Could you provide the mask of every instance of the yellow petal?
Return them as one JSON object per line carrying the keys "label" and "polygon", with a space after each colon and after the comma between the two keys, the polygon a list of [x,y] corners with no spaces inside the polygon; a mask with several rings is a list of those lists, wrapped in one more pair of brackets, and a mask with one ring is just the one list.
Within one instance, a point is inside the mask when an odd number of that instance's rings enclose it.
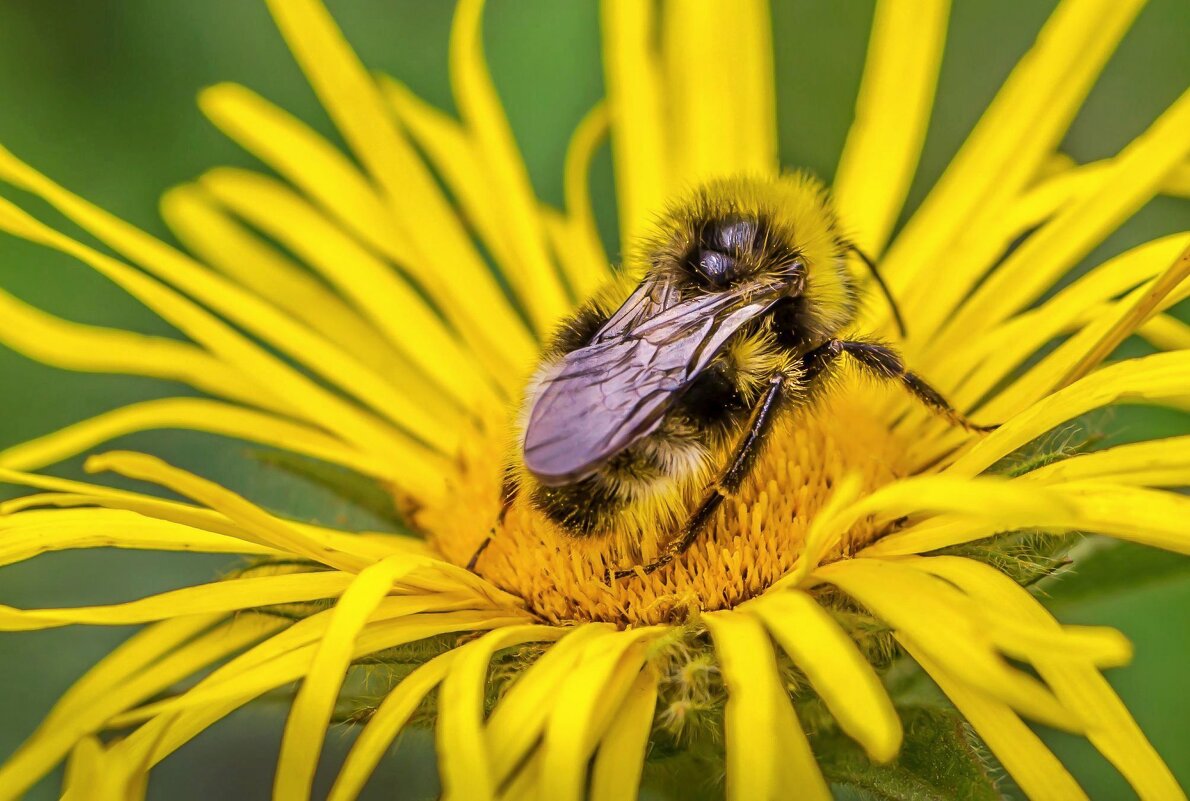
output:
{"label": "yellow petal", "polygon": [[621,235],[621,253],[628,253],[648,226],[652,215],[663,208],[671,188],[672,154],[665,140],[661,70],[653,45],[656,24],[654,4],[628,0],[609,0],[601,5],[602,19],[603,54]]}
{"label": "yellow petal", "polygon": [[[825,550],[839,541],[856,522],[870,515],[889,521],[908,514],[927,511],[960,513],[982,521],[993,522],[1002,529],[1030,526],[1040,521],[1056,518],[1069,511],[1068,501],[1044,488],[991,477],[974,480],[965,479],[955,480],[946,476],[920,476],[894,482],[881,487],[862,499],[849,504],[839,503],[836,514],[828,518],[821,515],[821,529],[817,520],[810,533],[821,546],[817,552],[806,551],[812,557],[805,563],[812,568]],[[803,574],[800,566],[793,574],[800,581]]]}
{"label": "yellow petal", "polygon": [[90,736],[81,740],[72,751],[66,768],[63,784],[62,801],[139,801],[143,798],[146,787],[144,783],[128,781],[127,766],[117,763],[103,747],[99,738]]}
{"label": "yellow petal", "polygon": [[357,636],[397,580],[414,568],[408,560],[398,556],[387,559],[365,568],[349,584],[332,611],[326,630],[318,644],[307,672],[293,703],[284,731],[274,782],[274,797],[280,799],[309,799],[323,742],[345,674],[349,666]]}
{"label": "yellow petal", "polygon": [[408,262],[411,257],[411,245],[393,223],[384,200],[347,157],[307,125],[246,87],[230,83],[222,83],[203,90],[199,95],[199,105],[204,114],[223,132],[312,198],[341,224],[366,243],[397,262]]}
{"label": "yellow petal", "polygon": [[877,258],[887,242],[906,197],[919,160],[931,112],[946,35],[950,0],[908,4],[894,0],[882,0],[877,6],[855,113],[834,181],[833,193],[842,219],[856,244],[869,256]]}
{"label": "yellow petal", "polygon": [[[1039,182],[1019,198],[1004,213],[1011,227],[1020,232],[1028,230],[1051,216],[1074,198],[1094,190],[1095,186],[1104,180],[1109,171],[1110,159],[1080,164],[1064,153],[1054,153],[1044,165],[1038,176]],[[1162,193],[1176,197],[1190,197],[1190,162],[1184,162],[1168,175],[1162,185]]]}
{"label": "yellow petal", "polygon": [[378,331],[305,268],[297,264],[223,211],[209,194],[197,185],[189,184],[170,189],[162,198],[160,206],[163,218],[182,243],[207,263],[325,337],[340,348],[356,356],[362,364],[381,377],[394,377],[393,384],[401,386],[401,395],[454,427],[460,423],[460,415],[453,405],[445,402],[444,394],[380,336]]}
{"label": "yellow petal", "polygon": [[216,401],[196,398],[166,398],[132,404],[67,427],[56,432],[0,451],[0,467],[22,470],[32,470],[56,463],[85,451],[97,445],[134,432],[174,428],[208,432],[270,446],[344,466],[364,475],[390,480],[399,479],[394,473],[396,466],[374,455],[363,453],[313,428],[273,415]]}
{"label": "yellow petal", "polygon": [[[1054,517],[1042,517],[1016,527],[1054,532],[1075,531],[1098,533],[1190,555],[1190,541],[1183,521],[1190,515],[1190,500],[1179,494],[1089,480],[1050,484],[1050,490],[1064,498],[1066,508]],[[963,520],[950,517],[939,517],[888,535],[862,551],[862,556],[889,556],[922,553],[983,538],[1012,528],[977,520]]]}
{"label": "yellow petal", "polygon": [[615,713],[634,684],[644,662],[646,641],[659,635],[663,629],[648,627],[617,632],[590,643],[582,660],[566,678],[553,698],[543,741],[542,795],[556,801],[580,801],[586,786],[588,762],[608,728]]}
{"label": "yellow petal", "polygon": [[[132,511],[149,518],[173,522],[251,543],[243,553],[275,553],[276,549],[261,545],[224,514],[216,511],[107,487],[0,468],[0,481],[53,491],[48,493],[14,499],[0,504],[0,516],[36,506],[94,506]],[[350,553],[370,563],[398,553],[429,559],[429,553],[422,541],[400,535],[362,535],[294,521],[284,522],[308,538],[321,542],[329,551]],[[447,571],[453,569],[452,576],[461,580],[461,573],[478,578],[464,570],[436,560],[429,560],[440,570]]]}
{"label": "yellow petal", "polygon": [[1023,475],[1026,480],[1048,483],[1062,483],[1074,481],[1100,481],[1133,485],[1178,487],[1190,485],[1190,435],[1133,443],[1066,458],[1037,468]]}
{"label": "yellow petal", "polygon": [[1149,321],[1152,316],[1177,302],[1176,294],[1190,272],[1190,258],[1185,254],[1163,265],[1166,269],[1151,281],[1135,289],[1118,302],[1104,306],[1087,316],[1084,327],[1034,364],[987,404],[985,413],[1004,417],[1085,375],[1100,364],[1123,340]]}
{"label": "yellow petal", "polygon": [[310,601],[338,596],[351,583],[352,575],[336,572],[315,572],[221,580],[166,592],[125,603],[102,606],[50,609],[22,610],[0,605],[0,631],[38,630],[76,624],[99,625],[128,625],[165,619],[176,616],[230,612],[279,604]]}
{"label": "yellow petal", "polygon": [[1065,495],[1075,506],[1078,525],[1069,527],[1111,536],[1190,555],[1190,534],[1185,523],[1190,517],[1190,497],[1176,492],[1167,492],[1088,481],[1055,486],[1054,489]]}
{"label": "yellow petal", "polygon": [[1109,174],[1097,190],[1064,209],[1052,220],[1039,229],[1010,254],[964,303],[958,313],[948,321],[945,331],[970,333],[980,331],[1007,318],[1033,301],[1111,232],[1156,194],[1167,175],[1179,165],[1190,150],[1185,131],[1190,128],[1190,94],[1189,90],[1113,160]]}
{"label": "yellow petal", "polygon": [[[484,393],[480,369],[443,322],[418,293],[390,267],[327,220],[316,209],[283,184],[264,175],[241,169],[223,168],[205,173],[200,184],[224,205],[302,258],[360,310],[390,343],[454,398],[465,409],[472,409]],[[399,396],[400,409],[411,431],[423,433],[428,424],[438,431],[442,426],[426,421],[427,413],[410,411],[410,404]]]}
{"label": "yellow petal", "polygon": [[1190,349],[1190,326],[1167,314],[1159,314],[1150,319],[1139,328],[1137,333],[1156,348],[1163,350],[1181,350]]}
{"label": "yellow petal", "polygon": [[[149,703],[113,718],[112,726],[124,726],[146,720],[151,721],[136,731],[159,738],[157,745],[150,744],[155,755],[163,757],[215,720],[264,693],[302,677],[308,670],[318,645],[328,626],[327,612],[300,621],[278,635],[224,665],[185,693],[165,700]],[[523,623],[525,617],[494,614],[491,610],[459,610],[460,599],[404,596],[387,597],[373,618],[359,633],[349,653],[354,659],[421,639],[459,631],[478,631]],[[170,730],[164,737],[159,730],[153,736],[154,723]],[[300,628],[300,637],[295,629],[309,621],[317,623]]]}
{"label": "yellow petal", "polygon": [[[1185,797],[1172,774],[1148,741],[1111,687],[1093,666],[1086,663],[1042,660],[1037,661],[1037,670],[1066,705],[1081,709],[1088,722],[1087,737],[1122,773],[1142,799],[1176,799]],[[1007,613],[1057,632],[1062,629],[1040,602],[1012,580],[988,565],[956,557],[908,559],[910,565],[953,582],[981,604],[994,605]]]}
{"label": "yellow petal", "polygon": [[17,563],[49,552],[83,548],[115,548],[213,553],[258,554],[276,553],[272,549],[171,522],[151,519],[125,510],[91,509],[82,510],[60,510],[34,511],[0,518],[0,566]]}
{"label": "yellow petal", "polygon": [[947,670],[910,641],[898,637],[908,652],[927,672],[949,698],[1031,801],[1086,801],[1087,797],[1072,776],[1031,729],[1006,705],[980,690],[979,685],[961,681],[957,675]]}
{"label": "yellow petal", "polygon": [[674,174],[692,185],[714,177],[739,174],[774,175],[778,170],[774,76],[768,0],[740,0],[731,4],[671,2],[664,4],[662,39],[666,86],[664,101],[668,108],[667,127],[674,150]]}
{"label": "yellow petal", "polygon": [[[192,689],[174,701],[159,702],[113,718],[111,725],[119,727],[153,717],[113,748],[127,762],[147,770],[215,722],[264,692],[298,679],[309,664],[318,641],[325,631],[329,613],[323,613],[303,620],[219,668]],[[376,620],[393,615],[397,617],[372,624],[362,632],[353,651],[353,658],[418,639],[471,628],[482,629],[520,622],[519,618],[492,617],[490,612],[457,612],[423,615],[416,612],[436,607],[442,609],[450,608],[450,603],[423,598],[386,598],[376,616]]]}
{"label": "yellow petal", "polygon": [[466,218],[506,274],[516,271],[517,265],[509,232],[502,226],[499,211],[501,198],[492,192],[475,142],[458,120],[419,97],[408,86],[387,76],[381,76],[380,86],[391,108],[429,163],[441,177]]}
{"label": "yellow petal", "polygon": [[1121,401],[1156,403],[1167,402],[1190,395],[1190,353],[1175,352],[1155,354],[1109,366],[1041,400],[1005,422],[996,430],[977,441],[975,445],[945,470],[945,475],[972,476],[984,470],[1005,456],[1057,426],[1088,411]]}
{"label": "yellow petal", "polygon": [[216,396],[269,408],[283,408],[285,404],[264,388],[256,384],[238,370],[189,343],[114,329],[79,324],[55,317],[22,302],[0,290],[0,342],[27,357],[52,366],[78,371],[129,374],[179,381]]}
{"label": "yellow petal", "polygon": [[775,583],[774,588],[797,586],[804,582],[821,561],[823,557],[845,531],[847,524],[841,525],[835,521],[843,519],[844,512],[857,500],[861,490],[861,479],[853,472],[845,475],[833,491],[830,497],[813,519],[808,530],[803,551],[794,569]]}
{"label": "yellow petal", "polygon": [[[46,227],[7,201],[0,200],[0,229],[76,257],[110,279],[223,360],[288,401],[293,414],[313,420],[369,450],[381,444],[423,468],[408,471],[409,481],[426,484],[421,490],[433,493],[437,482],[427,481],[423,472],[432,462],[432,456],[396,431],[318,385],[195,304],[146,275]],[[216,308],[244,313],[239,317],[229,316],[279,346],[309,360],[312,352],[326,352],[330,347],[303,331],[300,326],[257,299],[206,270],[185,260],[180,254],[65,192],[0,150],[0,176],[10,171],[22,180],[21,185],[43,195],[70,216],[118,248],[125,248],[144,257],[141,264],[158,267],[173,278],[186,277],[189,290]],[[346,362],[334,361],[329,370],[340,373],[354,363],[348,357]]]}
{"label": "yellow petal", "polygon": [[[103,727],[114,716],[235,652],[284,624],[283,620],[254,615],[244,615],[182,645],[177,644],[194,632],[181,623],[162,629],[162,640],[146,648],[144,639],[132,641],[132,646],[114,651],[105,670],[87,685],[87,676],[80,682],[85,688],[65,699],[20,749],[0,767],[0,799],[16,798],[54,767],[80,738]],[[142,657],[152,661],[149,669],[140,661]],[[201,620],[208,626],[211,618],[202,616]]]}
{"label": "yellow petal", "polygon": [[[984,219],[994,219],[1025,187],[1058,144],[1101,70],[1142,6],[1144,0],[1093,0],[1064,0],[1052,14],[1029,52],[1021,59],[961,149],[880,264],[883,272],[913,323],[912,336],[927,339],[990,264],[963,260],[955,244],[968,230],[985,228]],[[946,294],[941,294],[941,275],[932,275],[930,281],[917,281],[921,273],[946,262]],[[915,293],[906,296],[904,290],[916,282]]]}
{"label": "yellow petal", "polygon": [[541,775],[543,760],[543,753],[542,749],[536,749],[526,760],[519,770],[506,785],[502,787],[499,797],[499,801],[548,801],[541,794]]}
{"label": "yellow petal", "polygon": [[875,559],[847,559],[819,568],[814,575],[837,586],[891,625],[902,639],[911,642],[950,672],[976,685],[1030,717],[1064,730],[1081,731],[1082,725],[1077,713],[1063,707],[1047,688],[1031,676],[1012,668],[997,655],[988,630],[992,622],[958,591],[938,579],[930,580],[907,567]]}
{"label": "yellow petal", "polygon": [[611,624],[592,623],[573,627],[528,669],[522,672],[492,712],[485,726],[486,746],[490,756],[494,782],[499,786],[504,784],[537,742],[548,720],[551,709],[550,702],[579,660],[586,652],[591,641],[605,637],[615,630]]}
{"label": "yellow petal", "polygon": [[485,63],[482,41],[482,20],[483,0],[462,0],[455,9],[450,44],[450,70],[452,85],[462,118],[474,140],[489,186],[489,193],[500,200],[498,208],[501,224],[509,229],[509,239],[518,268],[507,273],[540,333],[548,332],[572,306],[549,253],[544,230],[537,213],[537,200],[525,166]]}
{"label": "yellow petal", "polygon": [[612,722],[602,740],[593,764],[590,797],[592,801],[617,801],[634,797],[639,791],[644,762],[648,750],[657,697],[657,675],[647,665],[638,675],[619,710],[614,714]]}
{"label": "yellow petal", "polygon": [[1190,275],[1190,247],[1188,247],[1170,267],[1146,286],[1142,292],[1135,292],[1119,304],[1119,312],[1109,316],[1110,324],[1095,328],[1094,337],[1075,363],[1058,380],[1054,386],[1061,388],[1083,377],[1099,365],[1129,336],[1148,320],[1160,306]]}
{"label": "yellow petal", "polygon": [[559,639],[567,630],[558,627],[527,625],[507,627],[493,631],[459,649],[459,654],[440,690],[437,735],[440,774],[444,799],[457,799],[461,801],[481,801],[494,798],[496,789],[483,729],[484,701],[490,660],[496,651],[530,642],[541,642]]}
{"label": "yellow petal", "polygon": [[780,679],[772,643],[759,621],[736,611],[711,612],[703,618],[711,632],[728,698],[724,714],[727,794],[728,801],[774,801],[787,798],[795,787],[799,798],[829,800],[831,795],[820,772],[805,735],[795,717],[789,694]]}
{"label": "yellow petal", "polygon": [[895,757],[901,745],[902,730],[899,718],[878,676],[850,638],[822,607],[808,595],[798,590],[769,592],[741,609],[759,618],[782,648],[803,672],[845,732],[859,742],[874,761],[886,762]]}
{"label": "yellow petal", "polygon": [[202,505],[225,514],[240,527],[242,537],[355,574],[372,562],[359,554],[340,551],[321,540],[312,538],[221,486],[169,465],[155,457],[127,452],[113,452],[88,459],[85,467],[91,472],[111,470],[125,476],[155,483],[198,501]]}
{"label": "yellow petal", "polygon": [[[555,244],[555,248],[577,299],[583,301],[612,278],[609,263],[600,240],[590,193],[590,169],[596,153],[607,137],[610,125],[608,109],[604,101],[592,108],[583,118],[575,130],[568,145],[564,163],[563,180],[567,224],[570,229],[569,244],[565,250]],[[554,236],[555,243],[561,238]]]}
{"label": "yellow petal", "polygon": [[387,755],[395,738],[411,717],[427,694],[443,679],[458,654],[456,649],[438,656],[418,667],[389,692],[369,719],[350,751],[328,795],[328,801],[354,801],[383,757]]}
{"label": "yellow petal", "polygon": [[1093,310],[1102,309],[1107,302],[1145,282],[1167,268],[1190,242],[1190,235],[1178,234],[1154,240],[1132,249],[1093,268],[1034,309],[1020,314],[980,336],[956,345],[941,362],[931,368],[931,376],[944,385],[955,387],[946,396],[958,408],[969,408],[1055,337],[1073,331],[1099,316]]}
{"label": "yellow petal", "polygon": [[529,333],[512,309],[493,276],[468,239],[462,225],[422,161],[396,126],[378,89],[319,0],[270,0],[269,8],[295,56],[340,132],[382,189],[392,212],[391,221],[412,244],[412,259],[403,263],[429,290],[479,353],[488,355],[490,367],[502,364],[513,371],[507,378],[510,387],[519,385],[520,374],[532,362],[537,350]]}

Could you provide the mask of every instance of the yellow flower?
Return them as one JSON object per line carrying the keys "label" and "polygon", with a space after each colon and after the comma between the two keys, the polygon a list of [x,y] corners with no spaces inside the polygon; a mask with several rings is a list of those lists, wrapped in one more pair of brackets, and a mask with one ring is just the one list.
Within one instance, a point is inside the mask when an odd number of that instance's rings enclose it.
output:
{"label": "yellow flower", "polygon": [[[1089,411],[1120,401],[1186,406],[1190,397],[1190,329],[1164,312],[1190,293],[1190,233],[1135,247],[1038,300],[1114,228],[1161,190],[1186,195],[1190,94],[1181,98],[1115,158],[1073,166],[1055,150],[1093,82],[1141,5],[1131,0],[1063,1],[921,208],[889,245],[923,142],[946,30],[947,3],[879,3],[859,103],[833,190],[842,219],[880,266],[911,325],[903,353],[962,409],[1003,426],[981,439],[946,426],[893,393],[851,380],[782,432],[750,480],[685,556],[649,577],[609,583],[607,566],[622,564],[619,544],[568,542],[523,503],[496,525],[501,467],[512,402],[521,392],[544,332],[612,275],[589,208],[586,171],[594,150],[610,130],[624,248],[646,231],[652,214],[683,187],[718,175],[778,173],[768,7],[764,2],[694,3],[660,17],[651,2],[605,0],[602,15],[608,99],[581,123],[567,158],[564,212],[536,199],[483,61],[480,0],[461,2],[452,33],[451,69],[461,120],[430,107],[397,82],[367,73],[317,0],[269,0],[280,29],[360,166],[289,115],[242,86],[213,86],[199,102],[214,123],[289,182],[247,170],[217,169],[165,195],[163,213],[191,257],[101,211],[0,149],[0,180],[40,197],[120,255],[102,253],[0,199],[0,230],[76,257],[122,287],[191,339],[185,343],[65,322],[0,292],[0,342],[50,365],[182,380],[211,396],[139,402],[0,453],[0,479],[42,491],[0,505],[0,565],[67,548],[114,547],[244,554],[257,560],[237,576],[119,605],[0,612],[0,629],[149,623],[79,681],[0,772],[0,799],[14,798],[67,757],[69,790],[117,799],[143,796],[148,770],[215,721],[266,692],[299,680],[276,769],[276,797],[304,799],[351,666],[386,663],[394,677],[381,701],[356,715],[364,723],[330,796],[351,799],[436,688],[436,733],[444,798],[635,798],[650,741],[679,751],[722,730],[728,798],[830,797],[806,732],[839,729],[877,763],[897,757],[903,726],[880,674],[903,651],[927,672],[1031,799],[1086,797],[1022,718],[1086,736],[1146,800],[1185,796],[1098,670],[1128,661],[1130,645],[1114,630],[1061,626],[1014,578],[954,548],[1003,532],[1093,532],[1190,553],[1190,498],[1163,489],[1187,484],[1190,437],[1028,460],[1029,444]],[[87,467],[154,483],[192,500],[187,504],[31,472],[130,431],[182,427],[242,438],[341,466],[383,484],[423,537],[346,532],[278,518],[215,484],[140,453],[94,455]],[[1103,366],[1104,360],[1134,332],[1165,352]],[[871,304],[860,329],[893,335],[884,305]],[[495,524],[499,529],[474,573],[463,566]]]}

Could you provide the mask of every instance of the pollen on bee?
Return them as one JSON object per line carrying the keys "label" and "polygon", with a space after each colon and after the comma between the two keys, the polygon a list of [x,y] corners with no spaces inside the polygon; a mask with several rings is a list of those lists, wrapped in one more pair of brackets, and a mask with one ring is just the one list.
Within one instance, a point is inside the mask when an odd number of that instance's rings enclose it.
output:
{"label": "pollen on bee", "polygon": [[[494,537],[479,559],[474,571],[503,589],[523,599],[527,608],[549,623],[604,621],[623,626],[684,621],[693,613],[731,607],[758,594],[791,569],[800,556],[809,524],[845,474],[856,473],[868,491],[907,473],[910,446],[891,431],[886,417],[888,405],[872,394],[881,391],[847,377],[816,408],[788,416],[750,476],[689,549],[670,564],[646,575],[643,570],[609,582],[608,571],[637,567],[662,550],[672,531],[647,531],[645,540],[615,532],[580,538],[565,534],[521,497],[499,521],[500,487],[507,444],[497,435],[478,433],[467,439],[443,506],[419,509],[415,521],[445,558],[464,566],[495,524]],[[833,556],[857,549],[880,533],[863,520],[850,531]]]}

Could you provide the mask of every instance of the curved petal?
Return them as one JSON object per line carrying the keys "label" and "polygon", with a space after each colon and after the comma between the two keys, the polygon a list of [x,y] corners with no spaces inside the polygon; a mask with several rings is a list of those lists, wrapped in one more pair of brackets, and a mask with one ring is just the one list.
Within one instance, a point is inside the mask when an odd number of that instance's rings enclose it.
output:
{"label": "curved petal", "polygon": [[[1114,691],[1092,664],[1065,661],[1051,662],[1041,658],[1037,663],[1038,671],[1064,703],[1082,710],[1088,721],[1087,737],[1126,778],[1143,800],[1186,798],[1173,775],[1145,737]],[[912,558],[907,564],[952,582],[982,604],[994,605],[1008,613],[1058,632],[1062,628],[1040,602],[1014,581],[988,565],[956,557]]]}
{"label": "curved petal", "polygon": [[[380,443],[416,461],[420,448],[392,428],[320,386],[269,353],[191,301],[148,276],[43,225],[7,201],[0,200],[0,227],[18,236],[74,256],[104,275],[233,367],[252,376],[288,401],[294,414],[316,420],[364,448],[376,448]],[[127,237],[130,250],[144,250],[169,275],[174,267],[197,283],[189,289],[204,288],[215,293],[214,306],[228,306],[245,314],[236,321],[267,334],[264,338],[309,360],[315,355],[325,356],[328,373],[339,376],[345,386],[352,386],[343,370],[356,364],[347,356],[333,358],[330,346],[307,333],[283,315],[226,281],[217,287],[216,276],[139,232],[75,198],[20,164],[0,148],[0,171],[15,170],[30,189],[39,189],[52,201],[60,203],[64,212],[76,212],[80,222],[90,222],[118,242]]]}
{"label": "curved petal", "polygon": [[648,751],[656,703],[658,677],[647,665],[638,675],[602,739],[593,764],[590,795],[591,801],[617,801],[631,797],[638,792],[645,759]]}
{"label": "curved petal", "polygon": [[328,801],[353,801],[362,791],[365,784],[383,757],[388,753],[393,741],[412,716],[424,698],[441,682],[457,655],[457,651],[448,651],[419,666],[390,691],[377,708],[353,745],[328,795]]}
{"label": "curved petal", "polygon": [[545,797],[559,801],[579,801],[586,786],[588,762],[612,721],[613,716],[628,694],[643,666],[647,641],[661,633],[662,628],[648,627],[621,631],[589,644],[583,659],[565,679],[552,701],[549,719],[544,732],[541,794]]}
{"label": "curved petal", "polygon": [[517,767],[530,753],[548,722],[551,709],[549,702],[588,648],[592,640],[603,638],[615,631],[611,624],[592,623],[573,627],[537,661],[520,675],[497,705],[486,723],[485,732],[495,783],[499,786],[508,781]]}
{"label": "curved petal", "polygon": [[544,333],[550,331],[571,305],[549,251],[543,226],[537,212],[538,203],[525,166],[485,63],[482,39],[482,15],[484,0],[461,0],[454,13],[450,50],[451,79],[462,117],[474,141],[484,171],[490,183],[488,191],[501,200],[497,208],[501,225],[509,229],[509,240],[517,268],[508,272],[538,331]]}
{"label": "curved petal", "polygon": [[949,0],[932,0],[911,4],[890,0],[883,0],[877,4],[854,120],[848,134],[832,189],[839,212],[854,242],[868,255],[875,258],[883,251],[909,190],[919,160],[929,121],[944,47],[950,5]]}
{"label": "curved petal", "polygon": [[[999,656],[993,645],[991,622],[954,588],[937,579],[928,580],[918,572],[891,562],[873,559],[842,560],[820,568],[814,575],[837,586],[892,626],[900,638],[910,641],[947,670],[1035,719],[1064,730],[1080,731],[1085,727],[1078,713],[1063,706],[1046,687],[1032,677],[1012,667]],[[999,642],[1012,642],[1011,634]]]}
{"label": "curved petal", "polygon": [[768,0],[736,0],[730,3],[669,1],[665,3],[661,23],[661,39],[665,89],[661,99],[667,112],[665,131],[669,133],[673,174],[683,185],[699,183],[712,178],[745,174],[772,176],[778,173],[777,128],[770,12]]}
{"label": "curved petal", "polygon": [[397,466],[377,456],[361,452],[314,428],[273,415],[216,401],[196,398],[166,398],[131,404],[72,425],[53,433],[0,451],[0,467],[19,470],[35,470],[81,453],[97,445],[134,432],[173,428],[201,431],[263,444],[344,466],[364,475],[395,481],[399,479]]}
{"label": "curved petal", "polygon": [[115,329],[80,324],[55,317],[27,304],[0,290],[0,342],[19,353],[44,364],[75,371],[120,373],[179,381],[216,396],[247,403],[264,408],[284,409],[287,404],[234,367],[225,363],[207,351],[192,344]]}
{"label": "curved petal", "polygon": [[769,632],[806,676],[838,722],[843,731],[863,745],[870,758],[877,762],[888,762],[896,756],[902,741],[902,727],[896,711],[878,676],[850,638],[819,604],[801,590],[768,593],[740,608],[762,620]]}
{"label": "curved petal", "polygon": [[187,184],[169,190],[161,199],[160,206],[162,216],[177,238],[204,261],[312,329],[319,331],[336,346],[357,356],[362,364],[381,377],[394,377],[393,384],[401,387],[401,395],[453,426],[459,426],[461,415],[451,404],[446,403],[443,392],[420,374],[410,361],[389,345],[373,326],[330,289],[274,246],[249,230],[221,208],[210,194],[197,185]]}
{"label": "curved petal", "polygon": [[496,369],[499,364],[509,370],[510,387],[532,360],[536,349],[530,334],[514,312],[489,269],[474,248],[461,223],[422,162],[394,122],[377,87],[319,0],[269,0],[269,7],[290,48],[344,138],[381,187],[392,214],[390,221],[412,245],[411,259],[402,264],[430,290],[477,351],[486,355],[497,379],[507,377]]}
{"label": "curved petal", "polygon": [[[358,307],[389,343],[445,389],[464,409],[473,409],[485,394],[481,369],[439,316],[427,304],[422,295],[391,268],[323,217],[317,210],[283,184],[262,174],[233,168],[212,169],[201,178],[199,183],[225,206],[303,258],[309,266]],[[419,422],[410,430],[424,432],[426,422]],[[410,405],[401,397],[402,407]]]}
{"label": "curved petal", "polygon": [[489,664],[495,651],[531,642],[546,642],[560,638],[567,631],[563,628],[528,624],[497,629],[457,649],[458,656],[452,665],[440,691],[437,727],[439,770],[443,788],[443,798],[464,801],[494,799],[496,787],[483,727],[484,701]]}
{"label": "curved petal", "polygon": [[1190,396],[1190,352],[1173,352],[1156,354],[1108,366],[1038,401],[977,442],[943,472],[948,476],[974,476],[1017,449],[1064,422],[1093,409],[1120,401],[1158,403],[1174,401]]}
{"label": "curved petal", "polygon": [[760,622],[746,615],[731,611],[711,612],[703,618],[711,632],[728,696],[725,713],[727,801],[777,801],[788,797],[791,788],[797,788],[800,798],[829,801],[831,794],[812,754],[808,740],[796,718],[788,693],[780,679],[772,643]]}
{"label": "curved petal", "polygon": [[126,625],[150,622],[181,616],[231,612],[281,604],[318,600],[339,596],[351,583],[351,574],[328,571],[227,579],[166,592],[129,602],[104,606],[23,610],[0,605],[0,631],[39,630],[75,624],[98,625]]}
{"label": "curved petal", "polygon": [[116,715],[269,634],[284,625],[283,620],[255,615],[244,615],[201,634],[214,621],[209,617],[168,621],[125,643],[84,677],[18,751],[0,767],[0,798],[15,799],[53,768],[82,737],[101,728]]}
{"label": "curved petal", "polygon": [[1087,801],[1087,796],[1067,770],[1036,735],[1010,707],[981,691],[978,686],[961,681],[912,643],[898,637],[908,652],[928,673],[972,726],[1003,766],[1032,801]]}
{"label": "curved petal", "polygon": [[281,799],[309,799],[324,738],[359,634],[396,581],[414,568],[408,559],[395,556],[369,566],[352,579],[332,611],[326,630],[316,647],[307,672],[295,698],[284,730],[274,783],[274,797]]}
{"label": "curved petal", "polygon": [[607,91],[621,236],[621,254],[628,254],[640,235],[647,229],[652,214],[661,209],[671,188],[671,154],[665,138],[661,66],[653,46],[656,24],[655,4],[628,0],[603,0],[602,12],[603,58]]}
{"label": "curved petal", "polygon": [[1185,131],[1190,128],[1190,91],[1188,91],[1114,159],[1107,176],[1097,189],[1065,208],[1012,251],[963,303],[939,336],[961,332],[969,336],[1007,318],[1034,300],[1083,257],[1109,233],[1158,193],[1167,176],[1178,167],[1190,151]]}
{"label": "curved petal", "polygon": [[881,268],[908,317],[914,321],[913,337],[926,340],[961,296],[940,303],[933,280],[918,280],[929,270],[942,263],[971,283],[991,265],[956,260],[956,240],[971,228],[983,228],[982,220],[994,218],[1029,182],[1063,136],[1095,80],[1143,4],[1143,0],[1094,0],[1064,0],[1050,17],[1030,51],[1020,61],[945,172],[881,262]]}
{"label": "curved petal", "polygon": [[173,522],[149,518],[128,511],[89,508],[82,510],[59,509],[30,511],[0,517],[0,566],[18,563],[49,552],[87,548],[114,548],[250,555],[276,554],[273,549]]}

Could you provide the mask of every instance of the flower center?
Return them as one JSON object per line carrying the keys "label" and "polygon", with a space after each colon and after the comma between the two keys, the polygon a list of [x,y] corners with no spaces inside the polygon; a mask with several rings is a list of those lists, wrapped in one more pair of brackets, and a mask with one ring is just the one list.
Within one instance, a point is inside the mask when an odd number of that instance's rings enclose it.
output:
{"label": "flower center", "polygon": [[[686,551],[671,564],[649,575],[608,580],[608,570],[631,566],[660,552],[675,532],[659,530],[646,533],[646,541],[615,534],[577,538],[562,531],[520,496],[499,523],[499,492],[506,456],[506,435],[479,434],[466,444],[443,506],[419,509],[415,520],[443,557],[464,566],[490,533],[491,539],[474,570],[493,584],[523,599],[529,609],[550,623],[605,621],[625,626],[681,621],[692,612],[729,608],[760,593],[787,572],[799,559],[810,524],[844,474],[857,474],[865,493],[907,473],[907,444],[890,430],[881,413],[888,409],[868,388],[850,380],[843,382],[815,408],[787,415],[741,489],[722,503],[718,513]],[[880,535],[870,523],[863,520],[849,531],[830,559],[846,556]]]}

